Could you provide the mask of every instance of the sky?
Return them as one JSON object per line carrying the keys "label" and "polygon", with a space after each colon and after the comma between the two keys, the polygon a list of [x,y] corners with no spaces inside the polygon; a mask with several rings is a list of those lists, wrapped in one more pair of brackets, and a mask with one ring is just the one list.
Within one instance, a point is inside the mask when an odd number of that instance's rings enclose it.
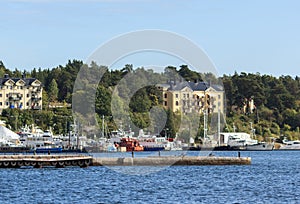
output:
{"label": "sky", "polygon": [[[275,76],[288,75],[294,76],[299,75],[300,59],[300,1],[284,0],[280,1],[272,0],[185,0],[52,0],[2,0],[0,4],[1,9],[0,16],[0,58],[8,69],[32,70],[34,68],[50,68],[66,64],[69,59],[76,59],[85,61],[97,48],[114,37],[137,30],[153,29],[169,31],[185,37],[193,42],[203,49],[215,65],[217,70],[220,75],[226,74],[231,76],[236,71],[241,72],[267,74]],[[149,57],[139,57],[133,58],[128,58],[122,61],[139,66],[149,64]],[[167,64],[170,59],[166,58],[162,65]],[[175,65],[179,66],[180,62],[174,60]]]}

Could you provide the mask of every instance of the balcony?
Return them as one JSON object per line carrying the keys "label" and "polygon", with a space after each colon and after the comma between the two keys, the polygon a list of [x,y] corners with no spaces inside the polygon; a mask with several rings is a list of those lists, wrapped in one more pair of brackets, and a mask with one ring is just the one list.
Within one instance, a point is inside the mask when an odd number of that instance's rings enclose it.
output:
{"label": "balcony", "polygon": [[41,92],[41,88],[37,88],[35,89],[34,89],[30,92],[35,93],[40,93]]}
{"label": "balcony", "polygon": [[9,101],[20,101],[22,98],[21,94],[10,94],[9,97]]}
{"label": "balcony", "polygon": [[38,101],[42,99],[43,98],[36,96],[38,95],[32,94],[31,100],[36,101]]}
{"label": "balcony", "polygon": [[40,106],[32,106],[31,108],[34,110],[41,110],[43,108]]}

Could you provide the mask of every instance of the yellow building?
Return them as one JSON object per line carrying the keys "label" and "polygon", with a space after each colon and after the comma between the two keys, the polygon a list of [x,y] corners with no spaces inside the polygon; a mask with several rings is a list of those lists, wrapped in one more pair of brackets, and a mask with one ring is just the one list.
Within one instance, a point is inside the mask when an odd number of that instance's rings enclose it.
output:
{"label": "yellow building", "polygon": [[40,110],[42,109],[42,83],[38,80],[34,78],[25,78],[25,75],[21,78],[11,78],[5,73],[4,78],[0,78],[0,111],[7,108],[31,109]]}
{"label": "yellow building", "polygon": [[162,91],[163,97],[163,104],[164,108],[169,109],[175,112],[179,111],[183,113],[189,113],[194,112],[203,113],[206,108],[209,113],[216,113],[220,110],[222,114],[224,111],[224,91],[222,86],[216,85],[209,85],[204,82],[184,82],[179,82],[177,83],[171,82],[168,84],[162,84],[157,87]]}

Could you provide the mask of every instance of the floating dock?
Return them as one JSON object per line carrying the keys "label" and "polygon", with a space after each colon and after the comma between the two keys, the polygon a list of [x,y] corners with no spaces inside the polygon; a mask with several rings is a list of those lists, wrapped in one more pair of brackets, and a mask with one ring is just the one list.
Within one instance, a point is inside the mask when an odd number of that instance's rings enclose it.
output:
{"label": "floating dock", "polygon": [[156,157],[138,157],[134,158],[130,157],[120,158],[115,158],[111,157],[109,158],[105,157],[101,157],[93,158],[92,165],[95,166],[158,166],[189,165],[244,165],[251,165],[251,157],[224,157],[206,156],[202,157],[198,156],[158,156]]}
{"label": "floating dock", "polygon": [[66,166],[71,166],[88,167],[92,162],[92,158],[91,156],[79,155],[0,155],[0,168],[11,168],[30,167],[39,168],[47,166],[52,166],[60,168],[62,168]]}

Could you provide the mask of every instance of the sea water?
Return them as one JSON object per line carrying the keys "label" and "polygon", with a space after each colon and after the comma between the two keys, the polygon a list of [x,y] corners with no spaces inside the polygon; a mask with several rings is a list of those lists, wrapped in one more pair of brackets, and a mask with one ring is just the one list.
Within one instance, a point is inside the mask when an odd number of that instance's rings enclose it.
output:
{"label": "sea water", "polygon": [[[118,169],[105,167],[71,168],[45,168],[37,169],[33,168],[17,169],[0,169],[0,203],[123,203],[300,203],[300,151],[270,151],[266,152],[241,152],[241,156],[252,157],[252,164],[247,166],[174,166],[157,169],[150,167],[114,167]],[[237,156],[237,152],[212,152],[216,156]],[[171,154],[199,155],[199,152],[175,152]],[[137,153],[133,156],[144,156],[150,153]],[[103,156],[121,156],[117,154],[107,154]],[[168,154],[162,151],[161,154]]]}

